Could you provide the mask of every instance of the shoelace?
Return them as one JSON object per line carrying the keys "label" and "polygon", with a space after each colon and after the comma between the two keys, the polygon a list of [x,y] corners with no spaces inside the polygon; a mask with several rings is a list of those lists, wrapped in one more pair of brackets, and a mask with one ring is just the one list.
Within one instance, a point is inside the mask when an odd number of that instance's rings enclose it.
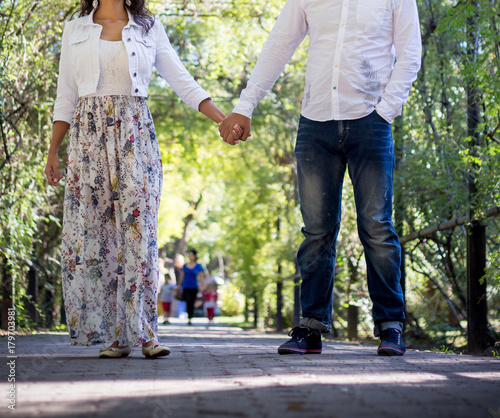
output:
{"label": "shoelace", "polygon": [[295,339],[300,340],[304,339],[306,337],[311,334],[311,330],[309,328],[305,327],[295,327],[287,334],[290,336]]}
{"label": "shoelace", "polygon": [[382,340],[385,342],[391,342],[396,344],[399,345],[401,344],[401,333],[398,329],[392,328],[390,328],[382,332]]}

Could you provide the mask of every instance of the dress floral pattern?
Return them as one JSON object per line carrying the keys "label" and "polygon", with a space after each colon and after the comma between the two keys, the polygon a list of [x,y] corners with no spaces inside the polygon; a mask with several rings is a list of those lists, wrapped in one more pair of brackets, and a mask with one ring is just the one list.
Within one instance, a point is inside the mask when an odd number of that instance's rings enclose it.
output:
{"label": "dress floral pattern", "polygon": [[67,157],[62,247],[63,291],[71,344],[82,345],[109,344],[117,340],[120,346],[138,346],[157,337],[157,294],[158,278],[157,217],[162,187],[162,169],[160,152],[151,115],[144,99],[130,96],[94,96],[80,98],[70,129]]}

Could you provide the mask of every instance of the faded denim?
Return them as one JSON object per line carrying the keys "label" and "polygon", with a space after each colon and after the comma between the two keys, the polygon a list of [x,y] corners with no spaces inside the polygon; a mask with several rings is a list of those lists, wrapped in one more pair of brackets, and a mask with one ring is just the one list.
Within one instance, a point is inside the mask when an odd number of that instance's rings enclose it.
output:
{"label": "faded denim", "polygon": [[314,318],[329,328],[331,323],[332,299],[336,253],[336,241],[340,227],[342,190],[344,175],[347,167],[353,186],[357,216],[358,233],[365,250],[368,290],[373,303],[372,314],[376,325],[388,322],[404,322],[404,301],[400,280],[401,249],[392,221],[392,201],[393,177],[395,161],[391,125],[375,112],[356,120],[316,122],[301,116],[299,126],[295,151],[297,157],[299,192],[304,226],[302,230],[305,238],[298,251],[298,264],[302,278],[301,291],[302,316],[307,319]]}

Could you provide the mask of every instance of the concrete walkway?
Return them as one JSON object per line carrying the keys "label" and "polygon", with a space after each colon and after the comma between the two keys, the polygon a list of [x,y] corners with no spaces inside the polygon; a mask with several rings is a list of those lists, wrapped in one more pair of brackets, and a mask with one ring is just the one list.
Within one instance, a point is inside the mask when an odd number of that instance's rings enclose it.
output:
{"label": "concrete walkway", "polygon": [[191,328],[177,318],[171,326],[160,326],[160,340],[171,346],[172,354],[164,359],[146,360],[137,348],[127,359],[97,359],[98,347],[72,347],[66,334],[17,336],[15,343],[16,412],[8,410],[9,373],[13,370],[6,364],[13,359],[7,357],[7,337],[0,337],[2,360],[0,387],[2,394],[0,416],[37,417],[144,417],[152,418],[227,417],[340,417],[435,417],[500,418],[500,359],[409,350],[403,358],[377,357],[376,346],[362,346],[336,342],[325,342],[322,355],[298,356],[279,356],[276,351],[278,345],[285,340],[284,335],[258,333],[220,325],[206,328],[206,319],[199,318]]}

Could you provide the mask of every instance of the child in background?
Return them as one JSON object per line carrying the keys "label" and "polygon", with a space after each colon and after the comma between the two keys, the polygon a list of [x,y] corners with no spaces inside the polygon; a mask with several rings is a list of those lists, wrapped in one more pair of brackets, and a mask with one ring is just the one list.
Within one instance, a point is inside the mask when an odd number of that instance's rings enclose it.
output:
{"label": "child in background", "polygon": [[163,324],[170,324],[169,319],[168,321],[170,315],[171,305],[173,301],[174,293],[176,286],[172,281],[170,274],[167,273],[165,276],[165,284],[162,285],[160,291],[160,300],[161,300],[164,313],[164,320]]}
{"label": "child in background", "polygon": [[203,295],[205,302],[205,306],[209,323],[213,323],[213,319],[215,315],[215,311],[217,299],[217,294],[216,287],[215,283],[209,283]]}

